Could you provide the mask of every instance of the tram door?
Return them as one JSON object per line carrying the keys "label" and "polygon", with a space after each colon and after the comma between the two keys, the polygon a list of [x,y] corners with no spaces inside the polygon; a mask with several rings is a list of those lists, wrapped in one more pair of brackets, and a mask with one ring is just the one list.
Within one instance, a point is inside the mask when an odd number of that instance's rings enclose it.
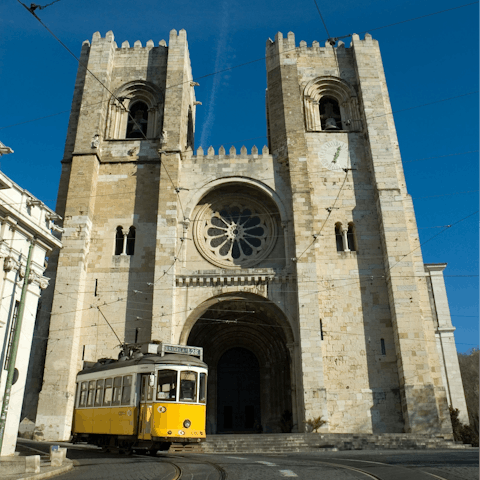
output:
{"label": "tram door", "polygon": [[141,375],[141,394],[140,401],[139,424],[139,432],[138,439],[151,440],[151,433],[153,418],[153,404],[154,382],[154,375],[152,374]]}

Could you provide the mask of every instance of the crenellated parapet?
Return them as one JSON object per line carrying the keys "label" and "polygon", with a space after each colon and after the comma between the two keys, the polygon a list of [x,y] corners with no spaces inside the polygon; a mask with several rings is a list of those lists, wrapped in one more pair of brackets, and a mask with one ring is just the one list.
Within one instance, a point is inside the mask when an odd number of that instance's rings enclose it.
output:
{"label": "crenellated parapet", "polygon": [[213,146],[210,146],[205,153],[202,147],[199,147],[195,156],[192,156],[192,159],[202,160],[204,158],[211,159],[217,161],[221,160],[226,161],[234,159],[239,159],[256,160],[260,161],[264,159],[272,160],[272,157],[267,146],[263,147],[260,153],[257,147],[253,146],[249,155],[247,149],[244,145],[241,148],[239,153],[234,146],[230,147],[228,155],[223,145],[220,147],[216,155]]}
{"label": "crenellated parapet", "polygon": [[[155,46],[155,42],[151,39],[146,42],[144,47],[141,40],[136,40],[131,48],[129,41],[123,41],[120,48],[114,40],[114,35],[112,31],[108,31],[104,38],[98,31],[93,34],[91,42],[89,40],[85,40],[81,45],[92,46],[105,43],[113,43],[114,48],[129,49],[139,51],[143,49],[147,51],[156,48],[160,47],[165,49],[168,48],[167,43],[164,39],[160,40],[157,46]],[[186,43],[186,31],[183,29],[178,32],[174,29],[170,31],[169,40],[170,46],[179,44]]]}
{"label": "crenellated parapet", "polygon": [[[286,54],[294,51],[298,51],[304,53],[310,52],[315,53],[326,53],[335,50],[340,52],[345,49],[351,48],[352,44],[350,47],[346,47],[345,43],[341,40],[337,41],[336,45],[332,45],[329,39],[325,41],[322,47],[319,41],[314,40],[310,45],[302,39],[297,46],[294,32],[289,32],[285,38],[282,32],[278,32],[273,40],[269,38],[266,43],[267,49],[275,48],[278,52]],[[368,42],[372,42],[379,43],[375,40],[373,40],[370,34],[366,33],[363,41]],[[360,38],[358,34],[352,34],[351,36],[352,40],[360,41]]]}
{"label": "crenellated parapet", "polygon": [[365,34],[364,40],[360,40],[359,34],[351,34],[352,43],[347,47],[343,41],[337,41],[336,45],[332,45],[328,39],[325,42],[323,47],[320,42],[315,40],[310,44],[302,40],[297,44],[295,40],[295,34],[290,32],[284,37],[282,32],[278,32],[273,40],[269,38],[266,43],[267,69],[273,68],[280,63],[287,63],[297,56],[307,56],[322,57],[351,55],[355,43],[359,41],[378,44],[377,40],[373,40],[370,34]]}

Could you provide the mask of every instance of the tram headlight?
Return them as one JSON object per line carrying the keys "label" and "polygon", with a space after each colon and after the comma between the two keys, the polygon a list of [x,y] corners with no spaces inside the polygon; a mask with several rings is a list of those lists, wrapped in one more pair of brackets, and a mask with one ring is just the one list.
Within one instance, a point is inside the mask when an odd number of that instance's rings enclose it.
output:
{"label": "tram headlight", "polygon": [[183,422],[184,429],[185,428],[189,428],[191,425],[191,421],[187,419]]}

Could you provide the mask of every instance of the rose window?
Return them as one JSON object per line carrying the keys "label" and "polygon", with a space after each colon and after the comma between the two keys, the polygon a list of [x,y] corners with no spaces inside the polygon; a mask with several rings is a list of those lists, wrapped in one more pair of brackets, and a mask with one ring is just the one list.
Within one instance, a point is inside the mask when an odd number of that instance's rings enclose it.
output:
{"label": "rose window", "polygon": [[252,200],[236,195],[204,206],[197,216],[195,240],[201,252],[211,261],[219,266],[225,267],[248,266],[259,262],[266,257],[273,247],[275,236],[275,224],[263,206]]}

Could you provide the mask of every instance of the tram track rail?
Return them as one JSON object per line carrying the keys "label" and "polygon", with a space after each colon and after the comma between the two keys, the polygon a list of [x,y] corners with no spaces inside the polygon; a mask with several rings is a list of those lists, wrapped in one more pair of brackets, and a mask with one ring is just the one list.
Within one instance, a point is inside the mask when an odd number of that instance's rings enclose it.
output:
{"label": "tram track rail", "polygon": [[185,469],[171,458],[176,458],[181,459],[187,462],[198,464],[208,465],[214,468],[218,474],[218,480],[227,480],[227,473],[223,467],[216,463],[207,460],[201,459],[196,456],[188,457],[181,455],[175,455],[175,457],[157,456],[156,458],[164,463],[168,463],[170,465],[175,469],[175,473],[171,480],[184,480]]}
{"label": "tram track rail", "polygon": [[[321,460],[316,460],[310,464],[316,466],[323,465],[336,468],[350,470],[364,475],[375,480],[390,480],[390,473],[375,474],[369,471],[350,465],[346,465],[343,463],[330,462]],[[446,477],[419,469],[412,471],[412,476],[417,479],[420,473],[422,478],[433,478],[437,480],[448,480]],[[369,460],[349,459],[344,459],[344,461],[351,462],[361,462],[366,464],[382,466],[395,469],[395,467],[405,468],[404,466]],[[399,478],[397,475],[395,478]]]}
{"label": "tram track rail", "polygon": [[384,478],[382,478],[375,475],[370,472],[354,467],[327,462],[321,461],[320,462],[316,462],[317,464],[321,464],[337,468],[350,470],[353,471],[360,473],[368,477],[369,478],[376,480],[387,480]]}
{"label": "tram track rail", "polygon": [[[381,474],[381,476],[361,468],[343,464],[325,461],[314,461],[311,465],[319,466],[323,465],[329,467],[341,470],[348,470],[360,474],[364,478],[375,480],[389,480],[390,475]],[[186,462],[198,464],[202,464],[211,466],[218,472],[219,480],[227,480],[227,473],[225,469],[217,463],[199,458],[197,454],[194,457],[179,455],[175,458],[180,458]],[[163,456],[163,461],[170,464],[174,467],[176,472],[174,477],[170,480],[185,480],[183,476],[184,471],[181,466],[171,459],[172,458],[167,459]],[[417,475],[419,472],[426,477],[438,480],[447,480],[446,478],[423,470],[418,470]],[[395,466],[380,462],[374,462],[365,461],[365,463],[369,463],[391,467],[395,467]]]}

